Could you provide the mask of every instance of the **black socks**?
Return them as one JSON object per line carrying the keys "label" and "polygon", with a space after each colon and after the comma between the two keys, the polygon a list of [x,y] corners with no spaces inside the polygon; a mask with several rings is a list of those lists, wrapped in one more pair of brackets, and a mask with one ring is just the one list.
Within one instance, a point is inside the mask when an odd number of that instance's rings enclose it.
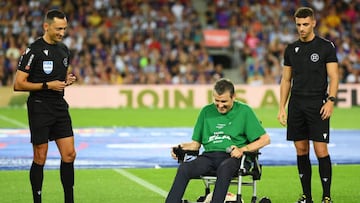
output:
{"label": "black socks", "polygon": [[[307,155],[297,156],[297,160],[298,170],[300,178],[303,191],[307,198],[311,198],[312,194],[311,193],[311,173],[312,175],[311,165],[308,153]],[[323,198],[326,197],[330,197],[330,192],[332,177],[332,169],[330,156],[328,154],[328,156],[320,158],[318,158],[319,168],[319,173],[321,180],[323,191]]]}
{"label": "black socks", "polygon": [[33,202],[36,203],[41,203],[41,197],[43,178],[43,171],[44,165],[40,165],[33,162],[30,169],[30,181],[32,189],[33,197]]}
{"label": "black socks", "polygon": [[[74,201],[73,193],[74,179],[74,164],[73,162],[69,163],[64,163],[66,162],[61,161],[60,170],[61,181],[63,186],[64,192],[65,203],[73,203]],[[30,181],[32,189],[33,197],[33,202],[36,203],[41,203],[41,196],[43,180],[44,175],[43,174],[44,165],[40,165],[33,162],[30,169]]]}
{"label": "black socks", "polygon": [[319,166],[319,172],[323,189],[323,198],[326,197],[330,197],[330,191],[332,176],[332,169],[330,156],[328,154],[328,156],[320,158],[318,158]]}
{"label": "black socks", "polygon": [[297,156],[297,164],[299,175],[300,178],[303,191],[303,194],[307,196],[306,197],[311,199],[312,198],[311,187],[311,180],[312,170],[309,154],[307,154],[305,155]]}
{"label": "black socks", "polygon": [[74,164],[73,162],[69,163],[64,163],[66,162],[61,161],[60,170],[61,181],[63,186],[64,192],[65,203],[73,203],[74,201],[73,193],[74,179]]}

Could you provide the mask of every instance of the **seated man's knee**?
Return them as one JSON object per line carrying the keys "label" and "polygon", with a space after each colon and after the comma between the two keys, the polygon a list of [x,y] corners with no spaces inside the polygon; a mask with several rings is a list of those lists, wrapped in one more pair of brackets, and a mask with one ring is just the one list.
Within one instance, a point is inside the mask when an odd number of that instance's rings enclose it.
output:
{"label": "seated man's knee", "polygon": [[240,160],[236,158],[231,158],[227,159],[221,163],[217,170],[217,176],[220,177],[232,177],[236,172],[239,169],[240,165]]}
{"label": "seated man's knee", "polygon": [[198,177],[201,175],[202,175],[208,171],[209,170],[205,167],[203,167],[198,164],[182,163],[178,168],[177,175],[182,177],[185,178],[189,179]]}
{"label": "seated man's knee", "polygon": [[188,164],[184,163],[180,164],[178,168],[177,173],[180,174],[188,176],[189,174],[189,169]]}

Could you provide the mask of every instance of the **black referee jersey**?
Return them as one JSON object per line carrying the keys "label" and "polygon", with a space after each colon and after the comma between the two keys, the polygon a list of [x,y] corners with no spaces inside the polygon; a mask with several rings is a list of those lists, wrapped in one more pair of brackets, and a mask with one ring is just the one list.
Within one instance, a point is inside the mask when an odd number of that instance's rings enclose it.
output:
{"label": "black referee jersey", "polygon": [[[32,43],[26,50],[19,60],[18,69],[25,72],[29,74],[28,79],[29,82],[38,83],[47,82],[55,80],[65,81],[66,79],[70,58],[70,53],[67,47],[63,43],[51,44],[46,43],[42,37]],[[60,98],[64,96],[64,92],[55,91],[51,90],[43,90],[39,91],[30,91],[30,97],[42,98],[55,99]]]}
{"label": "black referee jersey", "polygon": [[313,40],[309,42],[303,42],[299,40],[293,43],[288,45],[285,51],[284,58],[284,65],[292,67],[292,85],[291,94],[295,95],[304,96],[322,96],[326,93],[328,85],[328,79],[327,75],[326,64],[330,62],[338,62],[337,58],[336,51],[334,44],[330,41],[317,36]]}

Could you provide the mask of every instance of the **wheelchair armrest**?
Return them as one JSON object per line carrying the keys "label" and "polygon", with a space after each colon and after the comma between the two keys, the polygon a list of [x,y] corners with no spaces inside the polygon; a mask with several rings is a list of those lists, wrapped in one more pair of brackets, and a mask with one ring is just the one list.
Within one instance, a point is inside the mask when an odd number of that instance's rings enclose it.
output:
{"label": "wheelchair armrest", "polygon": [[253,152],[247,151],[246,151],[242,154],[244,154],[241,159],[241,163],[239,171],[240,174],[244,176],[245,175],[252,175],[254,180],[259,180],[261,176],[261,172],[262,168],[261,164],[259,162],[258,157],[261,153],[258,151]]}
{"label": "wheelchair armrest", "polygon": [[178,159],[178,163],[183,163],[181,162],[187,161],[187,157],[190,156],[198,156],[199,152],[199,150],[183,150],[183,149],[179,144],[177,147],[173,147],[173,149],[172,149],[174,154],[175,154]]}
{"label": "wheelchair armrest", "polygon": [[245,154],[247,156],[257,156],[261,154],[259,151],[244,151],[243,154]]}

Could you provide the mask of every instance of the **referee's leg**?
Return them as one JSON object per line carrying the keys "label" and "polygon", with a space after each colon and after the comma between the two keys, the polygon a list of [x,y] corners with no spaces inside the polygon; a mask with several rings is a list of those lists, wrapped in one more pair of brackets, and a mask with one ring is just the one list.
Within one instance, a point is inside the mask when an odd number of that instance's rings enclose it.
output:
{"label": "referee's leg", "polygon": [[306,197],[310,199],[312,198],[311,185],[312,170],[309,153],[310,147],[310,145],[309,140],[303,140],[299,141],[294,142],[296,150],[297,156],[297,164],[299,176],[303,191],[303,193]]}
{"label": "referee's leg", "polygon": [[76,155],[76,153],[74,143],[74,136],[70,136],[70,137],[61,138],[56,140],[56,143],[60,153],[61,157],[60,173],[61,177],[61,181],[63,186],[64,192],[65,203],[73,203],[74,201],[73,189],[74,183],[74,162]]}
{"label": "referee's leg", "polygon": [[326,197],[331,197],[331,192],[332,172],[332,166],[330,156],[328,150],[327,143],[325,142],[319,142],[313,141],[314,146],[314,150],[318,160],[319,166],[319,173],[321,180],[323,191],[323,199]]}
{"label": "referee's leg", "polygon": [[41,203],[41,198],[43,179],[44,174],[43,176],[44,165],[46,160],[48,148],[48,143],[45,143],[41,144],[33,144],[33,161],[30,170],[30,181],[32,188],[33,198],[33,202],[36,203]]}

